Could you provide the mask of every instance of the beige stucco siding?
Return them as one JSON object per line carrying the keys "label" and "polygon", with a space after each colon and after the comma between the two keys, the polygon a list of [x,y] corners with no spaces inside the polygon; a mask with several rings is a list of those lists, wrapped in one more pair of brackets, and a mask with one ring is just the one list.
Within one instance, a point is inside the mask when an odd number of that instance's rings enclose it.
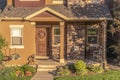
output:
{"label": "beige stucco siding", "polygon": [[[19,64],[23,64],[27,62],[27,59],[30,55],[35,54],[36,54],[36,50],[35,47],[36,49],[35,40],[35,26],[33,25],[29,22],[25,22],[13,21],[15,22],[9,21],[3,21],[5,22],[0,22],[0,33],[6,40],[8,42],[8,48],[3,51],[7,54],[4,55],[7,55],[11,54],[16,53],[20,54],[21,58],[18,60],[12,60],[9,62],[9,66],[11,64],[15,65]],[[10,33],[10,29],[9,25],[24,25],[23,30],[23,44],[24,48],[18,49],[16,48],[12,49],[9,47],[10,45],[11,40]]]}

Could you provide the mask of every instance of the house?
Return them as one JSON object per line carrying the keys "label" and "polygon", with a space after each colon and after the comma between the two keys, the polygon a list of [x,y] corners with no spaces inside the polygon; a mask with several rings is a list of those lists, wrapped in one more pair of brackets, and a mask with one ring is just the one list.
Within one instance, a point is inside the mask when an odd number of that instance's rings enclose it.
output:
{"label": "house", "polygon": [[88,59],[93,59],[95,55],[96,54],[100,54],[100,58],[103,61],[107,60],[106,59],[106,35],[107,21],[112,19],[108,7],[104,4],[104,0],[6,0],[7,4],[0,14],[0,34],[5,37],[8,43],[8,49],[5,50],[5,55],[10,55],[15,53],[19,54],[21,58],[17,60],[11,60],[9,64],[23,64],[27,62],[28,61],[28,57],[34,54],[36,57],[36,59],[43,58],[48,58],[52,59],[57,60],[61,63],[65,63],[65,60]]}

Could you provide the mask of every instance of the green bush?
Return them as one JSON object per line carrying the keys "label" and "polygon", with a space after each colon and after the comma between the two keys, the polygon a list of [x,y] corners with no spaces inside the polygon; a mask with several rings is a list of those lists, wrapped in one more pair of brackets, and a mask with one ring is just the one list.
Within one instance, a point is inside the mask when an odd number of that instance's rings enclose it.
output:
{"label": "green bush", "polygon": [[87,71],[86,67],[86,63],[84,61],[80,60],[78,61],[74,64],[74,65],[76,72],[77,75],[82,75],[86,74]]}
{"label": "green bush", "polygon": [[102,67],[100,66],[89,65],[87,68],[89,71],[96,73],[102,73],[104,71]]}
{"label": "green bush", "polygon": [[3,54],[2,49],[7,46],[7,43],[5,39],[0,35],[0,62],[2,66],[2,62],[1,62],[3,58]]}
{"label": "green bush", "polygon": [[68,66],[62,66],[64,67],[59,67],[59,69],[57,71],[57,76],[68,76],[70,73],[70,69],[69,71]]}
{"label": "green bush", "polygon": [[0,61],[2,61],[3,57],[3,53],[0,49]]}
{"label": "green bush", "polygon": [[69,69],[73,74],[75,71],[74,63],[70,63],[72,64],[67,64]]}

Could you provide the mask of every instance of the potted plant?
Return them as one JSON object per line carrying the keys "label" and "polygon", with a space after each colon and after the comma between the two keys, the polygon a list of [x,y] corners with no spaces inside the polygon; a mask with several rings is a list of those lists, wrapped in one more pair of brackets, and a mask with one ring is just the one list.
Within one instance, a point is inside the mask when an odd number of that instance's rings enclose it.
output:
{"label": "potted plant", "polygon": [[15,70],[16,76],[20,76],[21,75],[21,71],[19,66],[15,67]]}
{"label": "potted plant", "polygon": [[22,66],[23,70],[25,76],[31,76],[34,75],[32,74],[36,72],[35,71],[34,67],[30,66],[27,64],[26,64]]}

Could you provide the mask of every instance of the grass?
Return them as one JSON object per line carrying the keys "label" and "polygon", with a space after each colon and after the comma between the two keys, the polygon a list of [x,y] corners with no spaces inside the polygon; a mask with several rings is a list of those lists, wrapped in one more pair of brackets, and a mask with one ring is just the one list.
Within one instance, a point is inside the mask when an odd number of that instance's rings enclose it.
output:
{"label": "grass", "polygon": [[109,71],[104,72],[106,73],[100,74],[89,75],[83,76],[67,76],[59,77],[55,77],[55,80],[120,80],[120,71],[113,70],[109,70]]}
{"label": "grass", "polygon": [[32,78],[30,77],[17,77],[5,76],[0,76],[0,80],[30,80]]}

